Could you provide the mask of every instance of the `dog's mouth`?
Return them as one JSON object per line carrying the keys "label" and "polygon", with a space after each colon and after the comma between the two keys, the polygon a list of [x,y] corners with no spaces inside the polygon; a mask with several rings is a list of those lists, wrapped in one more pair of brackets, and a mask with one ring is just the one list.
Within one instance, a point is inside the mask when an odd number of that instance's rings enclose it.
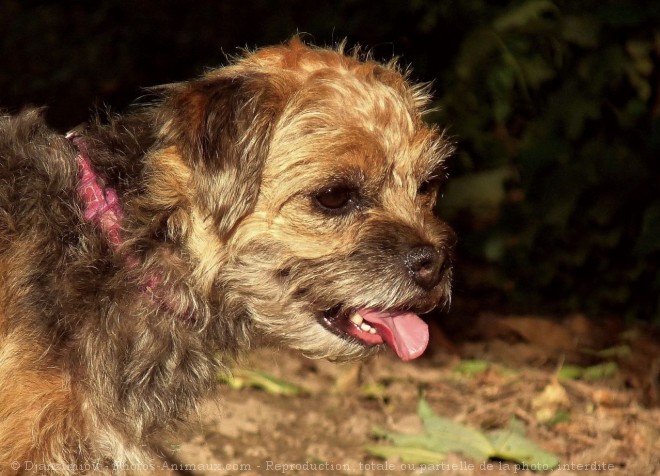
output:
{"label": "dog's mouth", "polygon": [[345,309],[339,305],[323,312],[321,322],[327,329],[341,337],[356,340],[366,346],[373,346],[385,343],[395,352],[400,359],[406,361],[414,359],[420,356],[426,348],[429,340],[429,333],[427,324],[415,313],[408,311],[385,310],[381,311],[369,308]]}

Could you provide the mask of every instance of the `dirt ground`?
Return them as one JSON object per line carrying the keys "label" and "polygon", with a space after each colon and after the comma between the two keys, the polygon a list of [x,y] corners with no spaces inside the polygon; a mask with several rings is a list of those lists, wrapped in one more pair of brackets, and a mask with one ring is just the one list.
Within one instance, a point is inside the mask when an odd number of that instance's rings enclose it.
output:
{"label": "dirt ground", "polygon": [[[295,395],[276,395],[274,390],[254,387],[247,381],[241,386],[220,385],[216,401],[207,403],[192,428],[177,437],[186,442],[176,445],[170,467],[178,462],[181,474],[207,475],[226,474],[260,475],[279,474],[352,474],[375,475],[422,474],[472,475],[535,474],[506,460],[475,461],[455,452],[434,467],[405,463],[395,458],[383,460],[366,453],[366,446],[388,443],[373,436],[375,426],[402,433],[417,433],[422,429],[416,410],[420,391],[435,413],[483,430],[504,428],[513,416],[524,425],[526,436],[540,447],[560,457],[560,467],[541,474],[586,476],[591,475],[660,475],[660,403],[658,391],[660,371],[660,338],[646,327],[625,327],[618,321],[594,323],[577,314],[557,321],[537,317],[481,315],[448,332],[433,323],[430,350],[418,360],[404,364],[388,351],[362,364],[339,364],[310,360],[290,351],[270,349],[253,352],[240,367],[259,370],[304,388],[307,393]],[[597,369],[576,378],[563,378],[558,369],[570,366],[574,369]]]}

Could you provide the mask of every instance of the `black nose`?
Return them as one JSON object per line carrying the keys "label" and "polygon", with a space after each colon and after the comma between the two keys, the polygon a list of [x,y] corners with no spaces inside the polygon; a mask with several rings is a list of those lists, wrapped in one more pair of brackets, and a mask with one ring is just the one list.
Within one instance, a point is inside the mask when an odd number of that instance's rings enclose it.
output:
{"label": "black nose", "polygon": [[414,282],[425,290],[429,290],[436,286],[440,281],[442,277],[445,260],[441,257],[439,252],[433,246],[418,246],[409,250],[405,259],[405,263]]}

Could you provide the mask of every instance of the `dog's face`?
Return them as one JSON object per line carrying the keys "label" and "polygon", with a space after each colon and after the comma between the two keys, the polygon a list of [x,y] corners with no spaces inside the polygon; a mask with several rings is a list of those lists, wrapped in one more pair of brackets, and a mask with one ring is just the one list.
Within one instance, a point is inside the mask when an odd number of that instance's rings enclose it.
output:
{"label": "dog's face", "polygon": [[[300,350],[309,356],[345,360],[364,357],[385,342],[405,361],[421,355],[428,340],[428,329],[418,315],[450,300],[452,231],[432,212],[444,174],[444,161],[452,148],[437,131],[425,125],[420,117],[427,99],[423,89],[413,87],[395,69],[370,62],[365,63],[333,51],[310,49],[295,41],[288,46],[263,50],[243,60],[234,81],[246,85],[237,96],[250,96],[238,106],[212,104],[213,72],[207,78],[208,86],[189,89],[182,101],[201,110],[202,120],[189,113],[188,124],[198,122],[213,135],[216,129],[209,124],[209,115],[227,115],[227,106],[232,108],[236,137],[203,141],[196,136],[188,154],[210,145],[213,152],[189,167],[206,175],[203,189],[197,191],[205,205],[192,215],[198,216],[189,233],[189,248],[199,261],[197,276],[214,276],[210,292],[224,292],[224,299],[247,313],[261,336]],[[240,157],[223,157],[223,147],[234,150]]]}

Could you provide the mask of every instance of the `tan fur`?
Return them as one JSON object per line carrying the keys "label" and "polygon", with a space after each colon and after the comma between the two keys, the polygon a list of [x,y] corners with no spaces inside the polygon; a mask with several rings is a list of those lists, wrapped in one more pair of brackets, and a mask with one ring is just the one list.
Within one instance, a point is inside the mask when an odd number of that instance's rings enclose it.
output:
{"label": "tan fur", "polygon": [[[72,399],[70,378],[57,369],[57,365],[42,354],[43,348],[25,340],[27,336],[25,332],[21,337],[7,336],[0,341],[0,367],[4,370],[0,375],[0,388],[4,389],[0,394],[0,432],[3,436],[3,444],[0,448],[0,462],[4,463],[20,461],[26,470],[24,462],[47,461],[57,464],[64,464],[76,457],[72,444],[79,440],[78,432],[85,430],[79,427],[80,421],[79,404]],[[63,451],[67,447],[71,449]]]}
{"label": "tan fur", "polygon": [[[121,243],[111,246],[99,225],[82,218],[86,205],[76,191],[78,149],[43,125],[37,112],[29,111],[17,118],[0,117],[0,310],[0,463],[4,474],[12,474],[6,464],[19,460],[23,474],[26,461],[54,465],[51,474],[75,474],[66,464],[97,464],[75,473],[111,473],[114,466],[136,470],[156,456],[148,448],[212,390],[217,376],[243,351],[256,344],[286,345],[312,357],[342,361],[364,358],[379,349],[350,336],[345,329],[350,313],[360,309],[422,313],[449,302],[453,232],[432,213],[445,161],[452,148],[442,133],[421,119],[429,102],[428,87],[412,84],[394,63],[384,65],[336,50],[308,47],[296,38],[286,45],[262,49],[192,81],[159,88],[161,103],[81,130],[78,148],[89,149],[89,159],[106,187],[117,189],[122,204]],[[419,248],[432,255],[424,265],[410,264]],[[327,206],[327,194],[340,196],[340,206]]]}

